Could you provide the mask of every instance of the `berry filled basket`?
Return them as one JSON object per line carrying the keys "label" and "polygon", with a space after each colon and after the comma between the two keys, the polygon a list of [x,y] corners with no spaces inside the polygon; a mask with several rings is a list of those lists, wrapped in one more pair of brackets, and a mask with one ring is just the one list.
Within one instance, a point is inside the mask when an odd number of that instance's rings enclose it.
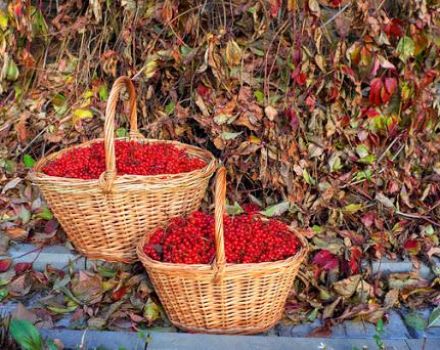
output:
{"label": "berry filled basket", "polygon": [[[77,249],[87,257],[111,261],[130,262],[137,260],[136,245],[146,229],[152,229],[158,225],[166,223],[170,218],[186,214],[198,209],[210,179],[216,168],[216,162],[212,154],[205,150],[178,142],[146,139],[138,132],[135,89],[129,77],[120,77],[114,83],[107,104],[105,117],[104,138],[91,141],[59,151],[40,160],[29,174],[29,179],[39,186],[48,204]],[[188,164],[195,163],[200,165],[195,169],[174,166],[173,160],[162,170],[166,173],[158,171],[148,175],[137,175],[132,165],[142,158],[149,157],[161,160],[157,153],[163,149],[171,152],[178,162],[182,156],[189,158]],[[130,137],[114,139],[116,107],[120,92],[125,87],[129,96],[128,107],[130,112]],[[88,155],[86,170],[78,169],[77,164],[85,154]],[[120,159],[126,150],[130,148],[131,164]],[[102,164],[92,163],[93,159],[98,159],[101,151]],[[83,172],[101,174],[95,178]],[[71,162],[64,163],[60,161],[71,157]],[[61,170],[68,175],[55,176]],[[60,169],[70,165],[74,169]],[[136,150],[143,147],[147,150],[143,153],[143,149]],[[122,175],[119,166],[124,169]],[[180,167],[185,170],[179,172]]]}
{"label": "berry filled basket", "polygon": [[144,248],[148,247],[157,230],[150,231],[138,244],[137,252],[172,323],[176,326],[186,331],[227,334],[253,334],[267,330],[276,324],[282,316],[287,297],[300,266],[308,251],[307,241],[302,236],[288,228],[288,233],[294,235],[299,243],[299,248],[294,255],[278,261],[234,264],[226,262],[224,226],[224,214],[226,185],[225,168],[218,169],[216,182],[214,225],[215,257],[212,264],[203,264],[191,263],[187,264],[158,261],[145,253]]}

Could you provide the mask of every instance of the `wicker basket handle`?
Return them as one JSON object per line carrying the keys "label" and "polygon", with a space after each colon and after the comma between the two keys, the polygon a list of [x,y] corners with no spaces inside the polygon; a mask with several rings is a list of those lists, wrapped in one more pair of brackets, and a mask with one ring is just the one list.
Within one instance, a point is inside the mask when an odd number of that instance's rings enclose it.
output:
{"label": "wicker basket handle", "polygon": [[105,112],[104,137],[106,171],[100,175],[100,182],[101,186],[105,192],[110,192],[114,181],[117,175],[116,170],[115,145],[114,141],[116,107],[119,99],[119,95],[124,86],[127,90],[129,95],[128,108],[129,106],[130,133],[130,137],[134,139],[141,139],[144,137],[138,132],[137,121],[136,96],[135,88],[129,77],[122,76],[115,80],[110,93]]}
{"label": "wicker basket handle", "polygon": [[214,281],[220,281],[224,273],[226,263],[224,241],[224,234],[223,217],[225,210],[226,188],[226,170],[223,166],[218,169],[216,177],[215,192],[215,241],[216,255],[215,260],[213,264],[213,268],[215,272]]}

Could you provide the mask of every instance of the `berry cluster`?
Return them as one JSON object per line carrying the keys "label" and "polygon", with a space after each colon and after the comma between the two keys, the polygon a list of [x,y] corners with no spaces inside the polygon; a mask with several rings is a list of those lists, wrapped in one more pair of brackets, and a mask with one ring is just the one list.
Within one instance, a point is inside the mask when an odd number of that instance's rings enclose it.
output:
{"label": "berry cluster", "polygon": [[[135,175],[150,175],[173,174],[188,172],[198,169],[203,168],[206,164],[202,159],[191,157],[184,151],[171,144],[161,143],[142,144],[134,141],[119,141],[115,141],[116,166],[118,175],[130,174]],[[92,179],[97,179],[105,170],[105,155],[103,142],[98,142],[86,147],[77,148],[67,152],[58,158],[50,162],[43,168],[43,172],[51,176],[56,176],[69,178]]]}
{"label": "berry cluster", "polygon": [[[226,259],[228,263],[256,263],[283,260],[294,255],[300,247],[300,243],[297,237],[289,231],[288,226],[282,222],[273,219],[264,220],[254,212],[248,213],[233,217],[224,215],[224,235]],[[208,264],[213,261],[215,254],[214,231],[214,217],[199,211],[193,213],[186,218],[180,217],[172,219],[170,223],[166,229],[159,228],[154,231],[149,241],[144,247],[144,252],[154,260],[173,263],[192,264]]]}

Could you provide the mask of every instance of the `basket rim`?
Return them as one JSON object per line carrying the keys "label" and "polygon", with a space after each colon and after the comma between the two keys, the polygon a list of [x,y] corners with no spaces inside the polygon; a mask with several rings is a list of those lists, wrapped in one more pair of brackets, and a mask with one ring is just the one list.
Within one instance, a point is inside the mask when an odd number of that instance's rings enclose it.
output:
{"label": "basket rim", "polygon": [[[136,247],[136,252],[140,260],[146,268],[150,268],[160,270],[171,272],[192,272],[196,273],[201,272],[215,272],[212,263],[208,264],[193,264],[171,263],[158,261],[151,258],[146,254],[144,253],[143,248],[145,244],[155,230],[155,228],[143,236]],[[289,231],[297,237],[302,244],[301,249],[294,255],[285,259],[276,261],[253,263],[225,263],[225,272],[235,272],[244,270],[248,271],[252,270],[256,271],[268,268],[275,268],[283,266],[288,266],[293,263],[298,261],[302,262],[306,256],[309,250],[309,246],[307,241],[303,235],[293,228],[289,227]]]}
{"label": "basket rim", "polygon": [[[172,179],[177,180],[190,178],[205,173],[206,177],[210,177],[217,167],[217,160],[211,152],[200,147],[187,144],[179,141],[171,140],[150,139],[148,138],[135,140],[129,137],[120,137],[114,139],[118,141],[131,141],[141,143],[166,143],[175,145],[186,150],[191,155],[206,161],[206,165],[202,168],[186,172],[174,174],[144,175],[127,174],[121,175],[116,175],[114,183],[117,184],[122,182],[126,182],[144,180],[158,180],[162,181]],[[84,185],[91,184],[95,185],[100,182],[99,178],[95,179],[88,179],[72,178],[48,175],[41,170],[49,162],[58,158],[62,155],[72,150],[87,147],[94,143],[104,142],[104,138],[98,138],[78,144],[70,146],[41,158],[32,169],[28,172],[28,178],[33,181],[42,181],[46,180],[59,181],[66,181],[70,183],[76,183]],[[188,149],[193,152],[199,154],[191,154]]]}

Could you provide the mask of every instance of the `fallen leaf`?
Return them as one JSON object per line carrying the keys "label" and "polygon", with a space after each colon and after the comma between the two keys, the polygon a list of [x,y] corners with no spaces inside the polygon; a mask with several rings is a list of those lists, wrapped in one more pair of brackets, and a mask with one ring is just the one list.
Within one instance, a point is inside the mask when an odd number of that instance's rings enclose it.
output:
{"label": "fallen leaf", "polygon": [[4,259],[1,259],[0,262],[0,273],[6,272],[10,267],[12,263],[12,259],[8,258]]}
{"label": "fallen leaf", "polygon": [[427,328],[433,327],[440,326],[440,306],[438,306],[434,309],[433,309],[431,313],[428,321]]}
{"label": "fallen leaf", "polygon": [[318,252],[313,258],[313,263],[328,271],[331,270],[335,269],[339,267],[339,260],[337,256],[331,253],[327,250],[323,249]]}

